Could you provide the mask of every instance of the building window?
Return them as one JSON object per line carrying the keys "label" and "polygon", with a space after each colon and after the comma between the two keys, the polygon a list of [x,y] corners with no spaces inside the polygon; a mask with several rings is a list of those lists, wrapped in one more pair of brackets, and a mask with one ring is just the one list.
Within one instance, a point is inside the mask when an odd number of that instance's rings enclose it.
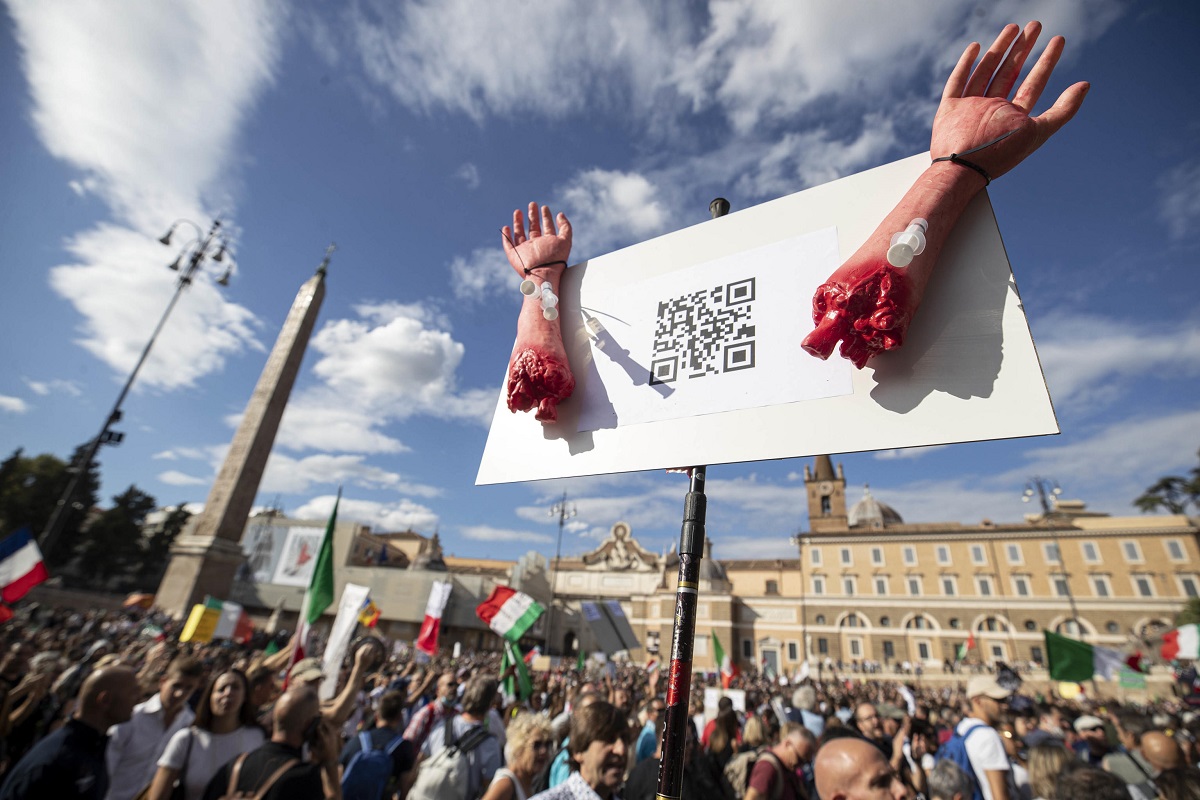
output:
{"label": "building window", "polygon": [[852,557],[852,549],[843,547],[840,551],[840,560],[842,565],[847,566],[852,565],[853,562]]}
{"label": "building window", "polygon": [[1107,576],[1095,575],[1091,578],[1094,593],[1098,597],[1111,597],[1111,587]]}
{"label": "building window", "polygon": [[777,580],[767,580],[765,586],[765,593],[768,595],[779,595],[779,585]]}
{"label": "building window", "polygon": [[1166,540],[1165,545],[1169,558],[1173,561],[1183,561],[1185,558],[1185,550],[1180,540]]}
{"label": "building window", "polygon": [[1108,621],[1105,626],[1106,631],[1110,634],[1115,634],[1119,632],[1120,626],[1114,621]]}
{"label": "building window", "polygon": [[1122,544],[1122,549],[1126,560],[1135,563],[1140,563],[1143,559],[1138,543],[1133,541],[1124,541]]}
{"label": "building window", "polygon": [[914,577],[910,577],[907,579],[908,591],[911,596],[919,596],[921,593],[921,582],[919,578]]}
{"label": "building window", "polygon": [[1098,563],[1100,560],[1097,544],[1093,542],[1084,542],[1080,544],[1084,560],[1088,563]]}
{"label": "building window", "polygon": [[924,630],[933,628],[930,622],[924,615],[918,615],[911,618],[905,627],[908,629],[915,629]]}
{"label": "building window", "polygon": [[1179,576],[1179,581],[1182,593],[1185,597],[1194,598],[1200,596],[1200,586],[1195,576],[1191,575]]}
{"label": "building window", "polygon": [[877,595],[887,595],[887,579],[882,577],[877,577],[874,579],[875,593]]}
{"label": "building window", "polygon": [[917,643],[918,653],[918,657],[922,660],[928,660],[930,657],[930,647],[928,642],[922,641]]}
{"label": "building window", "polygon": [[819,547],[812,547],[810,550],[810,561],[813,566],[821,566],[822,562],[821,551]]}
{"label": "building window", "polygon": [[862,622],[859,616],[855,613],[851,612],[844,618],[842,625],[844,627],[854,627],[852,628],[862,627]]}
{"label": "building window", "polygon": [[953,629],[961,629],[961,623],[960,619],[956,617],[949,618],[949,626]]}
{"label": "building window", "polygon": [[1060,555],[1058,545],[1054,543],[1043,543],[1044,559],[1047,563],[1060,563]]}
{"label": "building window", "polygon": [[1030,651],[1031,655],[1031,660],[1039,665],[1043,663],[1043,657],[1042,648],[1039,646],[1033,646]]}
{"label": "building window", "polygon": [[823,576],[814,576],[812,580],[813,594],[816,595],[823,595],[825,592],[825,580]]}
{"label": "building window", "polygon": [[829,651],[828,639],[823,637],[817,638],[817,652],[821,655],[828,655]]}
{"label": "building window", "polygon": [[889,640],[882,641],[883,649],[883,654],[885,662],[890,661],[895,659],[895,650],[894,643]]}
{"label": "building window", "polygon": [[983,546],[978,544],[973,544],[970,549],[972,561],[975,564],[980,565],[986,563],[986,559]]}
{"label": "building window", "polygon": [[957,594],[956,578],[949,576],[943,576],[941,582],[943,595],[948,596],[953,596]]}
{"label": "building window", "polygon": [[1079,635],[1081,629],[1077,620],[1071,619],[1063,622],[1058,625],[1055,632],[1060,634],[1075,635]]}
{"label": "building window", "polygon": [[827,516],[831,515],[831,500],[829,496],[822,496],[820,500],[821,510],[822,516]]}
{"label": "building window", "polygon": [[798,642],[792,641],[788,641],[787,646],[788,656],[789,660],[794,661],[798,660]]}
{"label": "building window", "polygon": [[844,594],[848,596],[853,596],[856,592],[856,579],[850,575],[843,578],[843,584]]}
{"label": "building window", "polygon": [[916,547],[908,546],[903,547],[903,558],[905,564],[911,566],[917,564]]}
{"label": "building window", "polygon": [[1033,620],[1026,620],[1024,623],[1025,630],[1029,631],[1033,631],[1037,630],[1037,623]]}
{"label": "building window", "polygon": [[1144,597],[1154,597],[1153,589],[1150,577],[1145,575],[1136,575],[1133,579],[1136,590],[1139,596]]}
{"label": "building window", "polygon": [[1010,564],[1019,564],[1023,563],[1023,558],[1021,546],[1018,544],[1013,544],[1009,543],[1006,547],[1007,558]]}
{"label": "building window", "polygon": [[985,630],[989,632],[1005,632],[1009,629],[1007,623],[995,617],[988,617],[980,624],[980,631]]}
{"label": "building window", "polygon": [[745,659],[752,659],[753,655],[753,644],[751,639],[742,639],[742,657]]}
{"label": "building window", "polygon": [[881,617],[879,623],[881,627],[890,627],[891,622],[890,617],[885,615]]}
{"label": "building window", "polygon": [[884,565],[883,549],[878,547],[872,547],[871,552],[872,564],[876,566],[880,566]]}
{"label": "building window", "polygon": [[1015,576],[1013,579],[1015,592],[1019,596],[1029,596],[1030,592],[1029,582],[1027,578],[1023,576]]}
{"label": "building window", "polygon": [[938,563],[943,565],[950,564],[950,559],[949,548],[943,544],[936,547],[936,555]]}
{"label": "building window", "polygon": [[856,638],[849,640],[850,653],[852,657],[861,657],[862,653],[861,640]]}
{"label": "building window", "polygon": [[1069,585],[1066,577],[1059,575],[1052,578],[1053,583],[1056,595],[1062,597],[1069,596]]}
{"label": "building window", "polygon": [[826,617],[822,614],[818,614],[815,619],[815,625],[824,625],[826,622]]}
{"label": "building window", "polygon": [[987,577],[978,577],[977,579],[978,591],[981,596],[992,596],[992,588],[991,579]]}

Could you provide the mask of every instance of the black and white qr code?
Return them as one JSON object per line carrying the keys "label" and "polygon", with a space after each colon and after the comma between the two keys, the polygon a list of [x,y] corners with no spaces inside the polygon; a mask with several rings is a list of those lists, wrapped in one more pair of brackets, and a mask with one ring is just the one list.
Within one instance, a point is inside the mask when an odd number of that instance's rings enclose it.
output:
{"label": "black and white qr code", "polygon": [[651,357],[650,384],[667,384],[683,379],[697,378],[753,368],[755,364],[755,328],[752,315],[755,298],[755,278],[749,278],[704,290],[700,290],[659,302]]}

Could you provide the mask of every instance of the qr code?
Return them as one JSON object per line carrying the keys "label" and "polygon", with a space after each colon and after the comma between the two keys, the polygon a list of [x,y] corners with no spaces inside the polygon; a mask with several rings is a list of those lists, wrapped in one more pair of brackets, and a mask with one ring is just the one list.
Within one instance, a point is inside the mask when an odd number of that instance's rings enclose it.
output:
{"label": "qr code", "polygon": [[704,290],[700,290],[659,302],[651,356],[650,384],[670,384],[682,378],[697,378],[753,368],[755,364],[755,330],[752,313],[755,297],[755,278],[750,278]]}

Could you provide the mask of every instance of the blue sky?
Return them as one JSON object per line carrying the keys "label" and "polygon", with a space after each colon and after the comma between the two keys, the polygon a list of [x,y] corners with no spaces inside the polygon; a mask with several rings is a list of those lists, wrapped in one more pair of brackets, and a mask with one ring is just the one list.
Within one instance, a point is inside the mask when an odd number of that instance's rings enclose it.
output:
{"label": "blue sky", "polygon": [[[854,501],[864,483],[910,521],[1014,521],[1031,509],[1019,500],[1028,476],[1048,475],[1092,508],[1134,514],[1130,501],[1161,474],[1194,467],[1200,440],[1200,284],[1194,267],[1200,236],[1200,93],[1190,78],[1200,13],[1193,3],[1040,2],[814,3],[694,2],[657,10],[632,0],[603,3],[286,3],[263,0],[109,4],[8,0],[0,24],[0,235],[5,263],[0,384],[0,450],[65,455],[96,432],[173,290],[172,251],[155,240],[175,218],[226,220],[238,268],[227,291],[214,285],[215,268],[184,295],[125,407],[125,443],[101,451],[105,500],[134,482],[164,504],[202,501],[296,290],[336,240],[323,309],[258,499],[301,517],[323,518],[344,483],[342,514],[385,530],[440,531],[449,553],[512,558],[532,548],[552,554],[556,529],[546,510],[565,490],[579,512],[569,523],[563,553],[580,553],[622,518],[646,546],[661,551],[677,538],[686,483],[682,475],[636,474],[478,488],[472,484],[512,342],[519,297],[499,246],[498,227],[531,198],[565,211],[575,224],[574,262],[704,220],[709,200],[721,194],[741,209],[925,150],[941,84],[968,41],[990,42],[1003,24],[1037,18],[1069,43],[1038,111],[1075,80],[1094,84],[1078,117],[1028,161],[989,189],[1062,427],[1057,437],[842,456]],[[709,471],[709,531],[719,558],[788,555],[787,536],[806,526],[800,460],[715,467]]]}

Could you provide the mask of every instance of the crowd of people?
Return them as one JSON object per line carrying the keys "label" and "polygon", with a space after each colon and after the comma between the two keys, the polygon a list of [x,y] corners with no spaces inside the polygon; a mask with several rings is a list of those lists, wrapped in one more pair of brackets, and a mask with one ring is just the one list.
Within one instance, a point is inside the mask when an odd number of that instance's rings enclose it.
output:
{"label": "crowd of people", "polygon": [[[494,653],[428,659],[409,649],[365,638],[333,677],[316,657],[293,662],[287,645],[275,650],[265,638],[251,643],[178,643],[176,624],[152,614],[39,608],[31,603],[0,628],[0,798],[215,799],[260,791],[265,798],[462,798],[466,800],[654,799],[657,791],[666,704],[657,669],[625,662],[531,670],[532,690],[525,698],[502,687],[519,685]],[[1015,672],[969,673],[951,689],[854,673],[800,681],[748,670],[706,711],[704,690],[720,688],[720,676],[695,674],[685,747],[682,796],[719,800],[857,799],[914,797],[1069,800],[1074,797],[1200,800],[1200,716],[1179,699],[1167,698],[1146,705],[1046,698],[1022,691]],[[334,692],[323,697],[319,689],[329,676]]]}

